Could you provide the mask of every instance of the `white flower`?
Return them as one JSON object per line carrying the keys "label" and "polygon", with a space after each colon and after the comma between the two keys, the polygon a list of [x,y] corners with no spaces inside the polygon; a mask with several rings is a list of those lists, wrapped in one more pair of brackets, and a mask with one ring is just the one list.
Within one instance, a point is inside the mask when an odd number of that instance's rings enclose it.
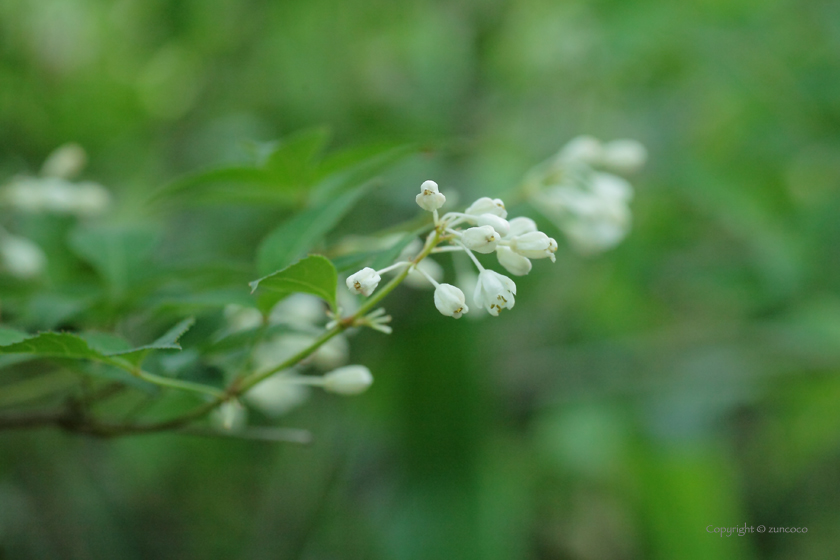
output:
{"label": "white flower", "polygon": [[608,191],[618,195],[620,189],[604,189],[605,182],[601,182],[601,187],[596,190],[586,191],[572,186],[556,186],[548,188],[535,198],[536,207],[555,223],[567,236],[575,249],[582,254],[594,254],[611,248],[618,244],[628,233],[631,225],[631,212],[624,196],[605,196]]}
{"label": "white flower", "polygon": [[223,313],[230,332],[236,332],[254,329],[262,325],[263,321],[263,317],[261,312],[255,308],[242,306],[235,304],[228,304],[224,309]]}
{"label": "white flower", "polygon": [[532,219],[522,216],[509,220],[509,232],[506,237],[513,237],[538,230],[536,223]]}
{"label": "white flower", "polygon": [[493,214],[487,213],[476,216],[474,220],[478,226],[491,226],[499,235],[501,237],[508,235],[510,228],[509,222],[503,218]]}
{"label": "white flower", "polygon": [[638,171],[645,163],[647,159],[647,151],[643,144],[635,140],[625,139],[610,141],[603,146],[603,165],[616,171],[623,173],[632,173]]}
{"label": "white flower", "polygon": [[295,293],[285,298],[275,305],[272,309],[269,316],[269,323],[274,324],[286,324],[294,326],[303,327],[312,326],[317,324],[325,318],[325,309],[321,299],[314,295],[302,293]]}
{"label": "white flower", "polygon": [[349,357],[350,346],[346,336],[338,334],[329,340],[316,350],[312,357],[312,362],[315,367],[324,371],[332,370],[345,364]]}
{"label": "white flower", "polygon": [[505,308],[512,309],[515,302],[516,287],[514,282],[509,278],[492,270],[486,269],[480,272],[474,295],[474,300],[476,304],[484,308],[493,316],[498,316],[500,311]]}
{"label": "white flower", "polygon": [[487,254],[491,253],[496,249],[500,236],[493,227],[484,224],[483,226],[473,227],[464,231],[461,238],[461,242],[468,248],[477,252]]}
{"label": "white flower", "polygon": [[316,337],[313,335],[294,333],[289,333],[275,336],[257,345],[253,352],[253,360],[255,368],[259,371],[263,371],[275,368],[310,346]]}
{"label": "white flower", "polygon": [[0,267],[12,276],[23,279],[29,279],[40,275],[45,271],[47,264],[47,257],[41,248],[29,239],[5,233],[0,230]]}
{"label": "white flower", "polygon": [[608,173],[599,172],[592,175],[590,187],[593,193],[606,200],[621,202],[629,202],[633,197],[633,189],[629,182],[618,176]]}
{"label": "white flower", "polygon": [[274,418],[287,413],[304,403],[310,395],[309,387],[295,383],[295,379],[299,377],[294,372],[286,371],[273,375],[251,388],[243,397],[246,402],[267,416]]}
{"label": "white flower", "polygon": [[488,197],[481,197],[466,209],[465,213],[469,215],[473,215],[477,216],[483,214],[491,214],[506,219],[507,213],[504,203],[501,199],[491,199]]}
{"label": "white flower", "polygon": [[424,273],[438,282],[442,281],[444,276],[444,270],[437,262],[429,258],[420,261],[409,273],[404,282],[407,286],[417,289],[429,289],[433,286],[423,274]]}
{"label": "white flower", "polygon": [[589,165],[595,165],[600,163],[603,157],[604,151],[601,142],[592,136],[583,135],[572,139],[564,146],[558,155],[558,160],[562,163],[583,163]]}
{"label": "white flower", "polygon": [[2,194],[2,201],[19,210],[27,212],[51,212],[65,214],[75,214],[88,216],[98,214],[105,210],[111,203],[110,193],[99,184],[90,182],[81,183],[77,185],[58,177],[51,177],[35,178],[23,177],[15,180],[6,187]]}
{"label": "white flower", "polygon": [[443,283],[438,285],[435,291],[434,298],[435,305],[440,312],[444,315],[451,316],[457,319],[469,311],[465,301],[465,295],[460,289],[450,284]]}
{"label": "white flower", "polygon": [[498,246],[496,252],[499,263],[509,272],[514,275],[520,276],[527,275],[530,271],[532,267],[532,263],[528,258],[516,253],[509,246]]}
{"label": "white flower", "polygon": [[366,391],[374,381],[370,371],[367,367],[360,365],[350,365],[335,370],[327,374],[323,378],[323,388],[327,391],[344,395],[352,395],[359,394]]}
{"label": "white flower", "polygon": [[442,207],[446,200],[445,196],[439,192],[438,185],[433,181],[427,180],[421,184],[421,192],[417,195],[415,200],[420,207],[427,211],[432,212]]}
{"label": "white flower", "polygon": [[361,294],[367,297],[371,295],[378,285],[381,280],[380,276],[373,268],[366,267],[350,276],[346,279],[346,284],[350,291],[356,294]]}
{"label": "white flower", "polygon": [[553,262],[556,260],[554,254],[557,250],[558,246],[555,240],[549,237],[543,232],[536,231],[517,236],[510,241],[510,248],[517,253],[525,257],[533,259],[550,258]]}
{"label": "white flower", "polygon": [[42,167],[41,175],[55,177],[66,179],[71,179],[80,173],[87,163],[87,156],[84,150],[80,145],[73,143],[69,143],[59,147],[48,156]]}
{"label": "white flower", "polygon": [[108,208],[111,202],[111,196],[108,190],[97,183],[89,182],[86,182],[75,185],[69,210],[77,215],[90,216],[96,215],[101,213]]}
{"label": "white flower", "polygon": [[218,408],[214,410],[210,420],[219,427],[228,431],[239,431],[245,427],[247,423],[247,411],[238,400],[232,399],[221,404]]}

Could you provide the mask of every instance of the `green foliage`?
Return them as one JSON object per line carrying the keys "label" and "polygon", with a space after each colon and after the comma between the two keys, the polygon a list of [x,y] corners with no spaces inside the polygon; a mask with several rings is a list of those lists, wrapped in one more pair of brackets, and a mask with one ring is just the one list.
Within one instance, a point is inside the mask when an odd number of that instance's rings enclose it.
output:
{"label": "green foliage", "polygon": [[337,307],[336,303],[337,273],[336,269],[328,259],[318,255],[311,255],[285,268],[250,283],[253,293],[259,291],[259,308],[265,312],[269,311],[277,302],[293,293],[308,293],[318,296],[328,303],[334,311]]}

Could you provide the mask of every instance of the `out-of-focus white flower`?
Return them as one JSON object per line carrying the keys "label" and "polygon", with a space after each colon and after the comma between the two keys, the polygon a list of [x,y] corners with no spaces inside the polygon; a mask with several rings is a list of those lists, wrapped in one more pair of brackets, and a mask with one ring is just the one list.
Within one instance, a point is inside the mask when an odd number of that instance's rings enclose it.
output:
{"label": "out-of-focus white flower", "polygon": [[532,219],[522,216],[509,220],[509,232],[506,237],[510,238],[532,232],[538,231],[537,225]]}
{"label": "out-of-focus white flower", "polygon": [[469,311],[465,301],[465,295],[460,289],[450,284],[443,283],[438,285],[435,291],[434,298],[435,305],[440,312],[444,315],[451,316],[457,319]]}
{"label": "out-of-focus white flower", "polygon": [[488,197],[482,197],[477,200],[465,210],[465,214],[478,216],[484,214],[491,214],[503,218],[507,218],[507,211],[503,202],[501,199],[492,199]]}
{"label": "out-of-focus white flower", "polygon": [[584,254],[593,254],[612,248],[625,238],[631,226],[631,213],[624,196],[604,196],[604,192],[585,191],[571,186],[554,186],[538,194],[536,206],[564,232],[576,250]]}
{"label": "out-of-focus white flower", "polygon": [[531,261],[527,258],[515,252],[508,246],[497,246],[496,252],[499,263],[509,272],[514,275],[520,276],[527,275],[530,271],[532,267]]}
{"label": "out-of-focus white flower", "polygon": [[85,150],[79,145],[75,143],[69,143],[61,146],[55,150],[48,156],[43,165],[41,171],[41,175],[49,177],[55,177],[65,179],[71,179],[78,175],[87,164],[87,156]]}
{"label": "out-of-focus white flower", "polygon": [[263,317],[260,311],[255,308],[241,306],[236,304],[230,304],[224,307],[223,313],[230,332],[235,332],[254,329],[262,325],[263,321]]}
{"label": "out-of-focus white flower", "polygon": [[480,272],[475,290],[474,299],[475,303],[485,309],[493,316],[498,316],[502,309],[512,309],[515,303],[516,285],[511,279],[492,270],[486,269]]}
{"label": "out-of-focus white flower", "polygon": [[425,210],[431,212],[436,210],[442,207],[446,200],[445,196],[439,192],[438,184],[433,181],[428,180],[421,184],[421,192],[416,197],[416,201],[419,206]]}
{"label": "out-of-focus white flower", "polygon": [[3,191],[0,200],[6,204],[23,212],[50,212],[64,214],[74,214],[89,216],[101,213],[109,207],[111,199],[110,194],[104,187],[96,183],[88,182],[74,184],[64,179],[56,177],[46,177],[40,178],[24,177],[13,180]]}
{"label": "out-of-focus white flower", "polygon": [[266,415],[272,418],[282,416],[306,402],[310,395],[309,387],[296,383],[297,374],[291,371],[286,371],[271,376],[251,388],[243,397],[246,402]]}
{"label": "out-of-focus white flower", "polygon": [[438,282],[442,281],[444,277],[444,270],[436,261],[427,258],[420,261],[409,273],[403,283],[415,289],[431,289],[433,286],[424,275],[424,273],[433,279]]}
{"label": "out-of-focus white flower", "polygon": [[373,377],[370,371],[367,367],[360,365],[350,365],[335,370],[327,374],[323,378],[323,388],[327,391],[344,395],[356,395],[364,392],[370,387],[373,382]]}
{"label": "out-of-focus white flower", "polygon": [[531,259],[550,258],[553,262],[556,260],[554,254],[557,250],[558,246],[554,239],[549,237],[543,232],[536,231],[517,236],[510,240],[510,248],[515,252],[523,256]]}
{"label": "out-of-focus white flower", "polygon": [[339,334],[329,340],[316,350],[312,357],[312,362],[315,367],[324,371],[332,370],[345,364],[349,357],[349,353],[350,349],[348,339],[343,335]]}
{"label": "out-of-focus white flower", "polygon": [[211,421],[218,427],[225,430],[234,432],[239,431],[245,427],[247,423],[247,411],[238,400],[233,399],[223,403],[217,408],[213,410],[211,417]]}
{"label": "out-of-focus white flower", "polygon": [[500,237],[504,237],[508,235],[510,230],[510,226],[507,220],[496,215],[487,213],[476,216],[475,221],[478,226],[490,226],[498,233]]}
{"label": "out-of-focus white flower", "polygon": [[316,337],[311,335],[296,333],[288,333],[275,336],[257,345],[253,352],[253,360],[255,368],[259,371],[264,371],[275,368],[310,346]]}
{"label": "out-of-focus white flower", "polygon": [[593,193],[606,200],[628,202],[633,199],[633,189],[629,182],[618,176],[609,173],[597,172],[592,175],[590,187]]}
{"label": "out-of-focus white flower", "polygon": [[467,248],[480,253],[488,254],[493,252],[496,248],[501,236],[496,232],[494,228],[488,225],[484,225],[470,228],[463,232],[461,237],[461,241]]}
{"label": "out-of-focus white flower", "polygon": [[45,271],[47,263],[47,257],[41,248],[32,241],[26,238],[12,235],[0,230],[0,268],[9,274],[21,279],[29,279],[39,276]]}
{"label": "out-of-focus white flower", "polygon": [[603,160],[604,150],[601,142],[592,136],[583,135],[572,139],[563,147],[558,155],[558,160],[561,164],[574,163],[583,163],[589,165],[597,165]]}
{"label": "out-of-focus white flower", "polygon": [[380,276],[373,268],[366,267],[347,278],[346,284],[350,291],[356,294],[361,294],[367,297],[371,295],[378,285],[381,280]]}
{"label": "out-of-focus white flower", "polygon": [[269,315],[269,324],[285,324],[293,326],[302,327],[312,326],[317,324],[325,318],[325,310],[321,299],[314,295],[302,293],[295,293],[285,298],[276,304],[272,309]]}
{"label": "out-of-focus white flower", "polygon": [[602,164],[606,167],[621,173],[633,173],[639,170],[647,161],[647,151],[644,145],[635,140],[629,139],[621,139],[608,142],[603,146]]}

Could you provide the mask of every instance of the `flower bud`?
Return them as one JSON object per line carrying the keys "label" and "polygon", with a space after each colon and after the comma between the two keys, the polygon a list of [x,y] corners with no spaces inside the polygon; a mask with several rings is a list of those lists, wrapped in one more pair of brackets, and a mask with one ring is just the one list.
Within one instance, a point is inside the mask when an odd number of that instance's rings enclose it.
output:
{"label": "flower bud", "polygon": [[645,163],[647,159],[647,151],[643,144],[637,141],[628,139],[610,141],[603,146],[603,162],[604,166],[621,173],[632,173],[638,171]]}
{"label": "flower bud", "polygon": [[536,223],[528,217],[521,216],[509,220],[509,226],[510,228],[507,237],[513,237],[527,233],[533,232],[538,230]]}
{"label": "flower bud", "polygon": [[421,184],[421,192],[417,195],[415,200],[420,207],[427,211],[431,212],[440,208],[443,206],[446,200],[445,196],[439,192],[438,185],[433,181],[428,180]]}
{"label": "flower bud", "polygon": [[210,420],[220,428],[229,431],[234,432],[242,430],[247,425],[247,411],[238,400],[232,399],[221,404],[218,408],[214,410]]}
{"label": "flower bud", "polygon": [[491,199],[488,197],[481,197],[466,209],[465,213],[471,215],[491,214],[502,218],[506,218],[507,214],[503,201],[500,199]]}
{"label": "flower bud", "polygon": [[323,371],[328,371],[343,365],[348,361],[350,349],[349,343],[347,339],[344,335],[337,335],[330,339],[315,351],[312,356],[312,363],[319,369]]}
{"label": "flower bud", "polygon": [[433,286],[423,273],[434,279],[437,282],[442,282],[444,275],[444,270],[437,262],[429,258],[425,258],[419,262],[416,266],[411,269],[404,282],[408,286],[415,289],[431,289]]}
{"label": "flower bud", "polygon": [[532,267],[531,261],[527,258],[515,252],[507,246],[497,246],[496,252],[499,263],[509,272],[514,275],[521,276],[527,275],[530,271]]}
{"label": "flower bud", "polygon": [[372,375],[370,371],[367,367],[360,365],[350,365],[335,370],[327,374],[323,378],[323,388],[327,391],[344,395],[353,395],[363,393],[369,388],[373,381]]}
{"label": "flower bud", "polygon": [[247,403],[267,416],[274,418],[285,414],[298,407],[308,399],[310,394],[310,388],[293,382],[297,375],[288,370],[271,376],[257,384],[246,393],[243,398]]}
{"label": "flower bud", "polygon": [[514,282],[509,278],[494,271],[489,269],[485,269],[479,275],[477,284],[475,289],[474,298],[475,303],[488,311],[492,316],[498,316],[500,311],[505,308],[512,309],[515,303],[515,299],[516,287]]}
{"label": "flower bud", "polygon": [[557,250],[558,246],[556,242],[553,238],[548,237],[545,233],[537,231],[538,232],[532,232],[513,238],[510,243],[511,249],[517,253],[525,257],[534,259],[549,258],[554,262],[556,260],[554,254]]}
{"label": "flower bud", "polygon": [[595,165],[600,163],[603,157],[604,150],[600,141],[593,137],[584,135],[574,138],[565,145],[559,153],[558,158],[561,162],[568,163],[584,163],[590,165]]}
{"label": "flower bud", "polygon": [[47,264],[47,258],[44,252],[37,244],[26,238],[8,234],[0,231],[0,268],[11,275],[21,279],[29,279],[40,275],[45,271]]}
{"label": "flower bud", "polygon": [[491,253],[495,250],[500,237],[493,227],[486,225],[474,227],[468,229],[462,234],[461,241],[466,247],[477,252],[487,254]]}
{"label": "flower bud", "polygon": [[505,219],[495,215],[487,213],[476,216],[475,220],[478,226],[490,225],[499,235],[501,237],[508,235],[510,228],[509,223]]}
{"label": "flower bud", "polygon": [[56,177],[66,179],[71,179],[77,175],[85,166],[87,162],[87,156],[84,150],[80,145],[73,143],[69,143],[59,147],[51,153],[43,164],[41,172],[44,176]]}
{"label": "flower bud", "polygon": [[465,302],[465,295],[460,289],[450,284],[443,283],[438,285],[435,291],[434,298],[435,305],[440,312],[444,315],[451,316],[455,318],[459,318],[469,310]]}
{"label": "flower bud", "polygon": [[381,280],[380,276],[373,268],[366,267],[350,276],[346,279],[346,284],[350,291],[356,294],[361,294],[367,297],[375,290]]}

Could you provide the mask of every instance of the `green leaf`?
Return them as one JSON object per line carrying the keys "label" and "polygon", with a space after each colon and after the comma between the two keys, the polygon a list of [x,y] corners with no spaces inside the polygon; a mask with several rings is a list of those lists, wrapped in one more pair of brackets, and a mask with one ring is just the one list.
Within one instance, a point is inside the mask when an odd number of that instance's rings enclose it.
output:
{"label": "green leaf", "polygon": [[188,174],[177,179],[164,187],[153,195],[151,200],[155,202],[162,199],[184,194],[191,194],[195,191],[200,190],[205,191],[209,188],[222,186],[263,185],[272,184],[272,175],[267,171],[256,167],[230,166],[200,171]]}
{"label": "green leaf", "polygon": [[91,332],[78,334],[68,333],[45,332],[30,336],[10,329],[0,329],[0,355],[9,354],[31,354],[41,357],[79,359],[108,362],[111,357],[119,357],[137,366],[150,350],[182,349],[176,342],[194,323],[193,317],[180,322],[151,344],[133,348],[128,342],[116,335],[105,333]]}
{"label": "green leaf", "polygon": [[149,274],[146,261],[158,244],[159,236],[157,230],[144,226],[123,226],[107,225],[74,230],[70,237],[70,247],[79,257],[86,261],[107,281],[115,295],[122,295],[135,281]]}
{"label": "green leaf", "polygon": [[273,179],[280,184],[287,187],[305,187],[311,185],[317,177],[318,159],[330,136],[328,128],[322,127],[302,131],[293,135],[280,144],[267,158],[264,167]]}
{"label": "green leaf", "polygon": [[405,248],[423,232],[429,229],[425,226],[412,232],[407,233],[390,247],[379,252],[377,256],[372,263],[371,267],[378,270],[392,264],[400,255]]}
{"label": "green leaf", "polygon": [[336,304],[337,272],[332,263],[324,257],[319,255],[311,255],[286,268],[250,283],[253,293],[259,289],[261,293],[258,305],[265,313],[272,308],[276,303],[290,294],[299,292],[312,294],[324,299],[335,310]]}
{"label": "green leaf", "polygon": [[372,185],[367,184],[349,191],[327,203],[300,213],[278,227],[263,240],[258,249],[257,256],[257,268],[259,273],[264,275],[276,270],[286,267],[306,253],[330,231],[352,207],[360,197],[367,193]]}

